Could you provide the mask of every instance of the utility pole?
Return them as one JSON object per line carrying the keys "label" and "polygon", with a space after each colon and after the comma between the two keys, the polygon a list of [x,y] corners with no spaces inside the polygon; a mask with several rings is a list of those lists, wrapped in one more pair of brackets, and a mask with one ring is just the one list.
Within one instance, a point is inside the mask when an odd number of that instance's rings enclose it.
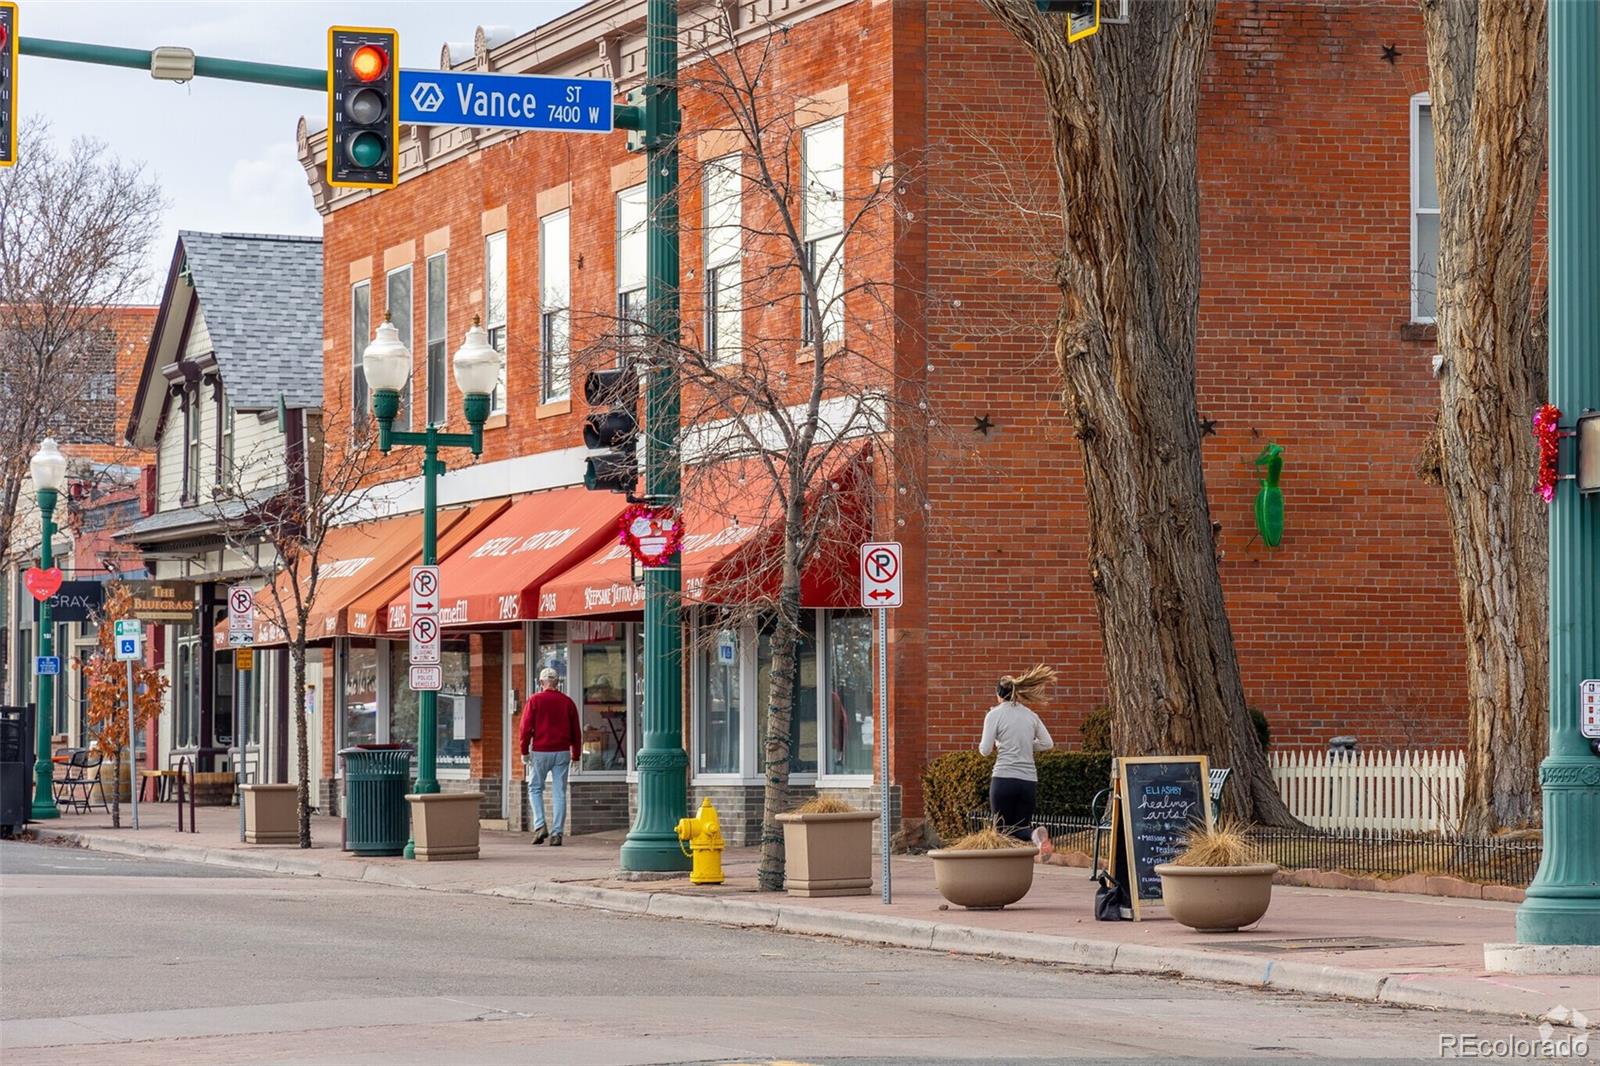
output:
{"label": "utility pole", "polygon": [[[643,105],[643,142],[646,148],[648,236],[647,247],[647,287],[646,496],[654,505],[671,504],[680,512],[679,434],[680,410],[676,350],[680,332],[678,190],[677,22],[676,0],[649,0],[646,13],[647,69]],[[689,860],[681,851],[675,825],[686,813],[688,757],[683,747],[682,712],[681,556],[676,554],[662,566],[645,568],[645,691],[642,712],[642,745],[636,757],[639,785],[638,817],[621,849],[621,867],[630,872],[689,870]]]}
{"label": "utility pole", "polygon": [[[1517,939],[1522,944],[1600,945],[1600,756],[1579,733],[1580,682],[1600,677],[1600,493],[1580,494],[1574,481],[1559,482],[1549,510],[1550,713],[1548,754],[1540,769],[1544,818],[1544,849],[1540,867],[1517,913]],[[1549,7],[1550,119],[1549,213],[1549,399],[1570,418],[1600,406],[1600,189],[1596,184],[1600,169],[1600,5],[1590,0],[1551,0]]]}

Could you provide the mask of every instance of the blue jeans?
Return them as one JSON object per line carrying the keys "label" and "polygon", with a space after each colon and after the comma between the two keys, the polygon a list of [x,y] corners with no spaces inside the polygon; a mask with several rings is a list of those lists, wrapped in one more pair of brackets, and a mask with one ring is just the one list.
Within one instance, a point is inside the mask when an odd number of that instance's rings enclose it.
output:
{"label": "blue jeans", "polygon": [[535,833],[545,827],[544,802],[544,783],[547,775],[553,775],[553,834],[562,834],[565,830],[566,820],[567,782],[570,760],[570,752],[564,749],[556,752],[533,751],[529,753],[527,789]]}

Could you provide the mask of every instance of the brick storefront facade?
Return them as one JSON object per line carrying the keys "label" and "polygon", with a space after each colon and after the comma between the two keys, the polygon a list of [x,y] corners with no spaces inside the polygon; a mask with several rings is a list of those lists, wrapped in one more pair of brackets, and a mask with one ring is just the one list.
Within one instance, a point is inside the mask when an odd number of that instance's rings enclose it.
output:
{"label": "brick storefront facade", "polygon": [[[1465,740],[1464,661],[1443,503],[1413,471],[1437,398],[1430,328],[1411,323],[1411,98],[1427,87],[1420,16],[1408,0],[1367,3],[1222,3],[1202,94],[1200,160],[1203,279],[1199,342],[1199,409],[1216,431],[1202,439],[1226,596],[1249,701],[1267,714],[1277,746],[1315,746],[1346,732],[1368,747],[1455,747]],[[926,385],[932,409],[956,443],[931,447],[920,472],[929,510],[903,503],[877,520],[909,549],[908,605],[893,617],[893,781],[907,813],[921,810],[921,771],[931,757],[973,747],[998,674],[1046,661],[1064,677],[1043,715],[1061,746],[1077,746],[1082,717],[1104,699],[1098,625],[1088,577],[1080,459],[1062,406],[1049,335],[1059,297],[1042,278],[1051,247],[992,209],[1002,162],[1012,184],[1054,197],[1046,131],[1033,103],[1041,95],[1031,62],[972,0],[788,0],[781,16],[793,26],[766,82],[776,98],[843,101],[847,172],[864,173],[892,162],[903,177],[891,254],[846,262],[893,285],[895,370]],[[324,221],[326,395],[331,426],[348,425],[352,375],[361,342],[351,334],[351,285],[370,284],[372,326],[383,319],[388,272],[410,265],[414,353],[421,371],[427,257],[448,254],[448,349],[484,305],[485,235],[507,233],[509,411],[489,424],[483,463],[557,454],[578,445],[582,400],[539,405],[539,217],[562,207],[571,210],[574,349],[581,343],[585,309],[600,317],[616,307],[616,192],[642,181],[642,162],[615,136],[505,135],[439,128],[404,133],[403,183],[381,194],[329,190],[319,181],[322,135],[302,133],[302,153]],[[615,77],[630,88],[642,73],[641,26],[612,18],[629,5],[598,0],[555,22],[479,52],[478,69]],[[1253,539],[1254,458],[1269,440],[1285,448],[1286,538],[1275,551]],[[500,788],[504,717],[498,651],[473,665],[484,708],[484,737],[473,745],[472,782]],[[625,802],[574,780],[574,831],[625,824]],[[684,158],[712,149],[702,130],[715,124],[707,99],[686,91]],[[724,827],[748,821],[750,784],[691,786],[728,801]],[[507,641],[518,698],[524,694],[524,637]],[[685,281],[685,323],[697,316],[695,281]],[[494,815],[485,815],[525,823],[525,799]],[[448,391],[451,428],[463,428],[453,381]],[[695,239],[684,240],[684,271],[699,265]],[[701,207],[691,187],[681,209],[687,219]],[[501,485],[510,494],[548,486]]]}

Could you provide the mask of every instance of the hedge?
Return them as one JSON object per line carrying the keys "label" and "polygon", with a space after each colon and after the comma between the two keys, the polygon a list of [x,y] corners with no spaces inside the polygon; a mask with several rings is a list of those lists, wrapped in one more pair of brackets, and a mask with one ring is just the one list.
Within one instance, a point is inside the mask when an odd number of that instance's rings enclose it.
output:
{"label": "hedge", "polygon": [[[943,755],[931,762],[923,774],[925,814],[943,841],[952,842],[966,833],[967,814],[987,807],[989,783],[995,760],[970,750]],[[1109,752],[1049,751],[1036,755],[1039,786],[1037,813],[1040,817],[1088,814],[1094,795],[1109,784],[1113,757]]]}

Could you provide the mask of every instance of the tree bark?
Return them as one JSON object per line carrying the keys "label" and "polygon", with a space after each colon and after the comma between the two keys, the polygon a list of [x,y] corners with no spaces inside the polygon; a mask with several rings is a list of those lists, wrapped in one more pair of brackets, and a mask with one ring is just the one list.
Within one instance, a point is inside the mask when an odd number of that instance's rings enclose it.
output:
{"label": "tree bark", "polygon": [[1548,541],[1545,507],[1531,489],[1538,460],[1529,421],[1544,393],[1546,342],[1533,310],[1532,251],[1547,129],[1546,8],[1544,0],[1423,0],[1440,211],[1440,249],[1436,283],[1441,402],[1437,423],[1437,470],[1450,522],[1467,650],[1469,715],[1464,830],[1475,833],[1536,825],[1541,817],[1537,768],[1546,751],[1548,706],[1547,589]]}
{"label": "tree bark", "polygon": [[[292,645],[294,707],[293,712],[297,756],[299,763],[297,773],[297,811],[299,842],[301,848],[311,848],[309,772],[309,758],[305,704],[305,644],[303,638],[294,641]],[[305,629],[303,619],[299,630],[302,635]]]}
{"label": "tree bark", "polygon": [[1041,77],[1060,185],[1064,235],[1058,280],[1064,298],[1055,343],[1067,411],[1082,449],[1090,539],[1090,575],[1100,623],[1117,752],[1127,755],[1202,753],[1235,771],[1224,805],[1232,817],[1268,824],[1294,824],[1273,785],[1265,756],[1248,716],[1230,623],[1225,611],[1201,457],[1196,394],[1196,342],[1200,277],[1196,144],[1199,87],[1213,29],[1214,0],[1136,4],[1127,25],[1111,26],[1086,42],[1067,44],[1060,17],[1041,16],[1032,0],[982,0],[1031,53]]}
{"label": "tree bark", "polygon": [[791,497],[785,528],[782,568],[773,632],[770,637],[771,667],[764,748],[764,797],[758,882],[761,891],[783,891],[786,859],[782,827],[776,816],[787,810],[791,751],[791,731],[798,666],[798,650],[801,637],[800,623],[801,575],[800,559],[802,548],[795,538],[803,536],[802,504],[798,498]]}

